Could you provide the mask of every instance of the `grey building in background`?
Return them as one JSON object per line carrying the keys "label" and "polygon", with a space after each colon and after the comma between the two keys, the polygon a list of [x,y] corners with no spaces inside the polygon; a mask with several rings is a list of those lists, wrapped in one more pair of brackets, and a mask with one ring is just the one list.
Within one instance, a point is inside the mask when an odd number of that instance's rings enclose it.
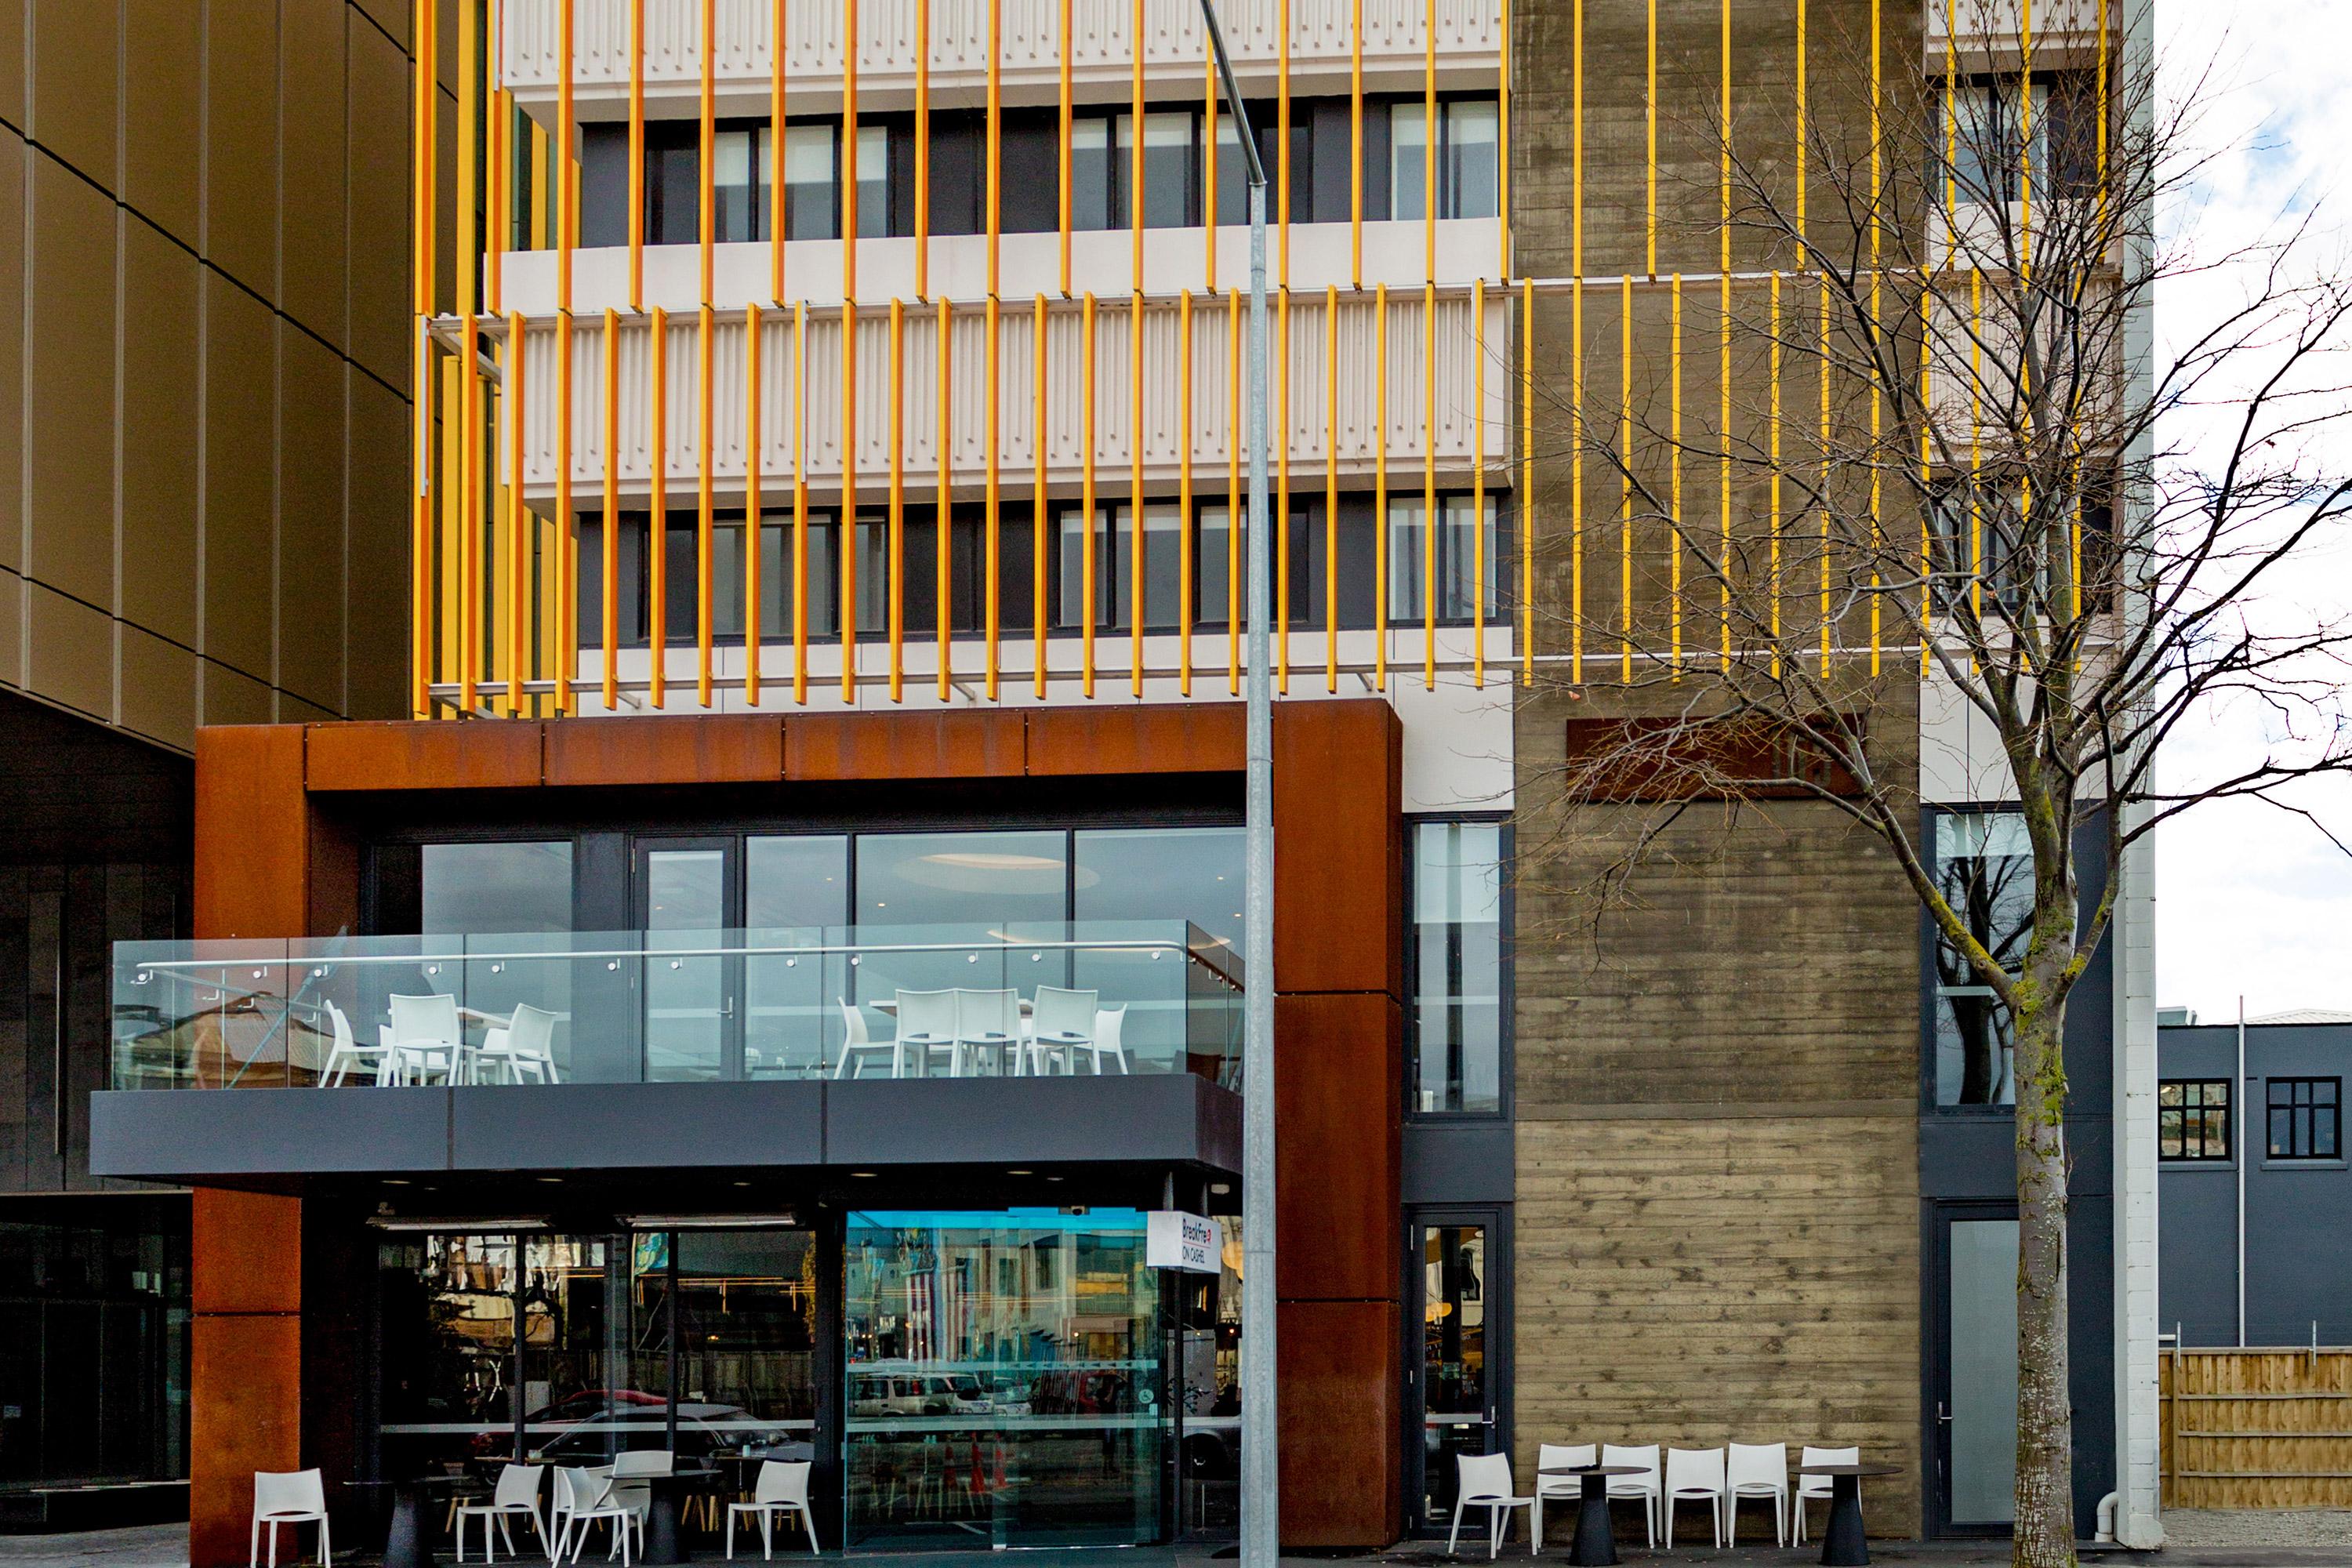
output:
{"label": "grey building in background", "polygon": [[2242,1068],[2237,1024],[2168,1024],[2159,1030],[2159,1321],[2184,1346],[2352,1344],[2352,1167],[2345,1154],[2344,1094],[2352,1072],[2352,1013],[2305,1013],[2244,1026]]}

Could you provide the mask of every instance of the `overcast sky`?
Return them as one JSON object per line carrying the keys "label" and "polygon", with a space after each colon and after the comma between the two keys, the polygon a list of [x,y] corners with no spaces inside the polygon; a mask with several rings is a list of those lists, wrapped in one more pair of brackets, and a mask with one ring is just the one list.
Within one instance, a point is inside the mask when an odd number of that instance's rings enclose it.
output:
{"label": "overcast sky", "polygon": [[[2266,0],[2246,6],[2209,0],[2161,0],[2158,9],[2160,65],[2169,94],[2191,89],[2190,74],[2210,68],[2200,142],[2221,153],[2197,201],[2179,204],[2159,222],[2201,248],[2263,231],[2284,213],[2316,202],[2328,230],[2320,258],[2352,256],[2352,184],[2344,174],[2352,148],[2352,0]],[[2158,1002],[2193,1006],[2208,1021],[2233,1016],[2242,994],[2250,1016],[2307,1005],[2352,1009],[2352,864],[2309,822],[2257,803],[2202,805],[2158,831],[2157,847]],[[2260,754],[2263,738],[2256,714],[2221,713],[2181,737],[2177,770],[2199,770],[2228,758]],[[2352,550],[2337,543],[2297,569],[2291,591],[2342,605],[2352,598]],[[2159,335],[2174,336],[2219,303],[2232,284],[2220,279],[2174,286],[2159,297]],[[2330,784],[2296,796],[2340,837],[2352,841],[2352,790]]]}

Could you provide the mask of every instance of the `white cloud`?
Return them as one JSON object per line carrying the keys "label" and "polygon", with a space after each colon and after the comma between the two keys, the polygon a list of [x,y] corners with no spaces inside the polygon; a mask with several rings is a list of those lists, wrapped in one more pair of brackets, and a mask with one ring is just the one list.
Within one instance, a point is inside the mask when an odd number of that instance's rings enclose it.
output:
{"label": "white cloud", "polygon": [[[2352,25],[2352,6],[2340,0],[2269,0],[2256,7],[2175,0],[2158,7],[2160,68],[2174,98],[2202,89],[2200,142],[2220,150],[2194,197],[2160,216],[2168,235],[2210,255],[2273,227],[2281,215],[2316,206],[2335,229],[2319,236],[2316,257],[2331,261],[2344,256],[2345,158],[2352,144],[2352,68],[2340,44]],[[2352,1006],[2352,864],[2313,823],[2260,802],[2202,805],[2158,833],[2158,985],[2161,1002],[2193,1005],[2209,1018],[2232,1016],[2241,994],[2252,1014],[2298,1005]],[[2262,752],[2263,719],[2242,707],[2182,735],[2166,770],[2174,778],[2207,773]],[[2159,334],[2174,339],[2235,296],[2242,281],[2221,274],[2168,287],[2159,300]],[[2327,549],[2281,587],[2306,604],[2340,608],[2352,599],[2352,570],[2342,549]],[[2290,801],[2318,815],[2338,836],[2352,840],[2352,787],[2332,782],[2298,791]],[[2344,467],[2342,452],[2329,452],[2329,467]]]}

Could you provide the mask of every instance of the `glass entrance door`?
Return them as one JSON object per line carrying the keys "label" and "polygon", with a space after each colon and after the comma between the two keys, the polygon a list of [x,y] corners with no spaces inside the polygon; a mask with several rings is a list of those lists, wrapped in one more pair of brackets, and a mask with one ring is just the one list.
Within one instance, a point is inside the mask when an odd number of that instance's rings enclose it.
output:
{"label": "glass entrance door", "polygon": [[1496,1361],[1504,1336],[1497,1289],[1506,1275],[1496,1257],[1497,1228],[1491,1212],[1446,1212],[1418,1214],[1409,1228],[1409,1310],[1415,1342],[1408,1351],[1411,1383],[1407,1402],[1407,1477],[1417,1531],[1443,1530],[1451,1519],[1456,1490],[1458,1456],[1499,1452],[1505,1440]]}
{"label": "glass entrance door", "polygon": [[641,922],[646,931],[645,1075],[647,1081],[730,1079],[741,1077],[740,1009],[741,959],[713,956],[709,950],[730,945],[728,931],[735,901],[736,848],[733,839],[640,840],[637,883]]}
{"label": "glass entrance door", "polygon": [[1985,1205],[1946,1205],[1938,1210],[1937,1228],[1937,1332],[1933,1371],[1935,1475],[1934,1507],[1938,1533],[1955,1535],[2005,1534],[2012,1525],[2018,1381],[2016,1357],[2019,1226],[2014,1215]]}

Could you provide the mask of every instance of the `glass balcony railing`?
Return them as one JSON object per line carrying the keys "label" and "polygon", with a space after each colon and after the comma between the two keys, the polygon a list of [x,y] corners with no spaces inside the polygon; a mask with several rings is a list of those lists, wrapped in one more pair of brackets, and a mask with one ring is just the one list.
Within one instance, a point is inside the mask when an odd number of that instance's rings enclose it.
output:
{"label": "glass balcony railing", "polygon": [[1185,922],[1042,922],[994,927],[854,927],[126,942],[114,948],[111,1083],[115,1089],[456,1086],[1191,1073],[1238,1089],[1242,1022],[1240,959],[1228,944]]}

